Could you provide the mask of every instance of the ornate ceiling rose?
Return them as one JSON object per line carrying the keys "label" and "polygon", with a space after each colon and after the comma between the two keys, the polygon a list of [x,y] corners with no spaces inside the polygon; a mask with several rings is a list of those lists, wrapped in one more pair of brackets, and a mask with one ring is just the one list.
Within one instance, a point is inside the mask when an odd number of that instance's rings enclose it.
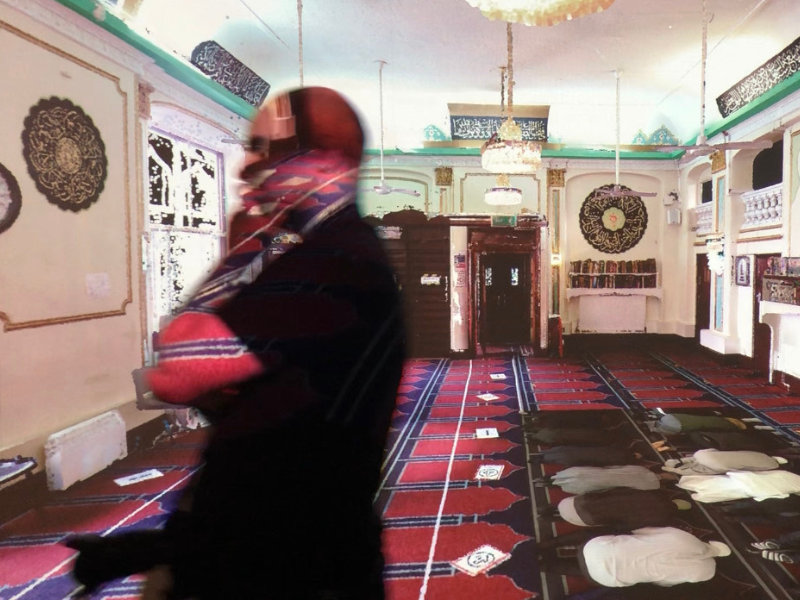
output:
{"label": "ornate ceiling rose", "polygon": [[601,12],[613,4],[615,0],[466,0],[470,5],[480,10],[484,16],[491,20],[500,20],[532,26],[551,26],[566,21]]}

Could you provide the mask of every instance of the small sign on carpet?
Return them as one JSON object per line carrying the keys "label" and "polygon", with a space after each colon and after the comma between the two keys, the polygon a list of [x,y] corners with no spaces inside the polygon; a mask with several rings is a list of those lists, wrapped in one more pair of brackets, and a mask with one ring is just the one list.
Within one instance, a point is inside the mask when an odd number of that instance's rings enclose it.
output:
{"label": "small sign on carpet", "polygon": [[154,468],[146,471],[116,479],[113,481],[120,486],[125,486],[137,483],[143,481],[163,476],[163,473]]}
{"label": "small sign on carpet", "polygon": [[475,433],[476,437],[480,439],[491,438],[495,438],[499,437],[498,429],[494,428],[476,428]]}
{"label": "small sign on carpet", "polygon": [[484,394],[479,395],[476,397],[486,402],[498,400],[499,398],[500,397],[491,393],[486,393]]}
{"label": "small sign on carpet", "polygon": [[471,576],[476,576],[509,559],[511,555],[489,545],[484,545],[466,555],[451,563],[455,568]]}
{"label": "small sign on carpet", "polygon": [[501,373],[493,373],[489,375],[492,380],[504,380],[506,379],[506,375]]}
{"label": "small sign on carpet", "polygon": [[504,465],[480,465],[476,473],[474,479],[479,481],[488,480],[499,480],[501,477],[504,470]]}

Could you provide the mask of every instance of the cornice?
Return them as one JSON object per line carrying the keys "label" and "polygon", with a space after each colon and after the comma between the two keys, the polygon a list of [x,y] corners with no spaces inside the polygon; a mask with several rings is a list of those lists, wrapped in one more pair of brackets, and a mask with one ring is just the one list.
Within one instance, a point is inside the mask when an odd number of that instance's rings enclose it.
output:
{"label": "cornice", "polygon": [[0,0],[0,4],[4,4],[43,25],[68,38],[72,41],[136,74],[143,74],[147,65],[154,64],[153,60],[124,42],[117,37],[97,26],[68,8],[51,0]]}

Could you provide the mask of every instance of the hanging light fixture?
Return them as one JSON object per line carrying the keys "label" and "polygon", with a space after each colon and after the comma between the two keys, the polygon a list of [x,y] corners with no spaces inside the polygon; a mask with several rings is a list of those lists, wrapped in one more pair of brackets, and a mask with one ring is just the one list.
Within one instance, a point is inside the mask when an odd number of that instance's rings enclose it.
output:
{"label": "hanging light fixture", "polygon": [[[521,190],[510,186],[508,174],[503,173],[497,175],[497,182],[495,187],[490,188],[485,191],[484,199],[487,204],[495,206],[508,206],[521,204],[522,198]],[[506,71],[507,67],[501,67],[501,102],[500,106],[501,110],[501,118],[505,117],[505,91]]]}
{"label": "hanging light fixture", "polygon": [[[522,140],[522,130],[513,118],[513,38],[511,22],[507,24],[508,67],[503,79],[508,78],[508,114],[498,130],[481,148],[482,166],[485,170],[500,174],[526,174],[536,172],[541,166],[541,146],[536,143]],[[501,90],[501,110],[504,103]]]}
{"label": "hanging light fixture", "polygon": [[615,0],[466,0],[470,5],[480,10],[484,16],[492,20],[501,20],[535,26],[551,26],[569,20],[601,12],[613,4]]}
{"label": "hanging light fixture", "polygon": [[509,178],[507,174],[501,174],[497,176],[497,186],[486,190],[484,196],[484,200],[487,204],[495,206],[511,206],[521,204],[522,200],[522,193],[519,188],[511,187],[509,183]]}

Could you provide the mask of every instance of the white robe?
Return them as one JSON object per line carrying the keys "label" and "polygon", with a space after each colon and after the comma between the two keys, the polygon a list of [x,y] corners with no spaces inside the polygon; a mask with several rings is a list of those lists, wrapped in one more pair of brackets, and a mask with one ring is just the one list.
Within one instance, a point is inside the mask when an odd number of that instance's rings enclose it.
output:
{"label": "white robe", "polygon": [[696,476],[685,476],[680,479],[678,487],[692,492],[692,498],[698,502],[710,503],[749,498],[759,501],[771,498],[786,498],[791,494],[800,494],[800,475],[781,470],[750,472],[732,471],[724,475]]}
{"label": "white robe", "polygon": [[720,542],[704,542],[690,533],[671,527],[653,527],[634,530],[631,535],[618,535],[602,536],[589,540],[583,548],[583,555],[589,575],[595,582],[608,587],[625,587],[641,583],[651,583],[661,586],[671,586],[680,584],[705,581],[714,577],[716,566],[714,557],[730,555],[730,548]]}
{"label": "white robe", "polygon": [[570,467],[556,473],[552,478],[553,485],[560,486],[565,492],[573,494],[582,494],[594,491],[600,491],[617,487],[623,487],[642,490],[654,490],[660,488],[660,481],[657,475],[643,466],[635,465],[624,465],[620,466],[597,467],[581,466]]}
{"label": "white robe", "polygon": [[722,474],[731,471],[758,471],[773,470],[779,468],[781,464],[786,464],[786,459],[779,457],[772,457],[760,452],[750,451],[722,451],[714,449],[704,449],[696,451],[691,457],[687,457],[680,460],[672,459],[668,460],[662,470],[682,475],[709,475]]}

